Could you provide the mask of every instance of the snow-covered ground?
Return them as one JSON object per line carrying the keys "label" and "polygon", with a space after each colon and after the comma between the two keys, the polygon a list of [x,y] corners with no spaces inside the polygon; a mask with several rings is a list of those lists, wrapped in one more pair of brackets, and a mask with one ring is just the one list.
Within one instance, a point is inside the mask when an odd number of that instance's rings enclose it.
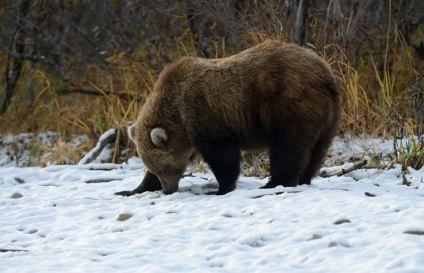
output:
{"label": "snow-covered ground", "polygon": [[[37,167],[0,167],[0,272],[356,272],[424,272],[424,170],[410,170],[405,177],[410,186],[403,185],[402,171],[398,164],[387,170],[356,170],[345,175],[313,179],[313,185],[293,188],[258,189],[267,179],[240,177],[237,190],[224,196],[206,195],[218,188],[212,173],[196,173],[181,180],[179,192],[166,196],[159,192],[151,192],[129,197],[113,196],[114,192],[131,189],[138,185],[144,174],[141,161],[133,157],[125,165],[101,164]],[[357,142],[337,140],[332,146],[333,162],[349,158],[365,147],[377,153],[392,149],[392,143],[373,140]],[[336,167],[326,170],[336,171]]]}
{"label": "snow-covered ground", "polygon": [[[66,148],[74,150],[78,150],[78,146],[89,141],[87,135],[73,135],[69,136],[69,140],[62,139],[60,134],[51,131],[39,133],[40,134],[22,133],[17,135],[7,134],[0,134],[0,167],[10,167],[14,166],[18,167],[33,166],[44,164],[52,164],[51,160],[53,156],[53,162],[56,158],[52,154],[60,154],[60,151]],[[68,164],[72,162],[72,159],[68,158],[63,158],[64,164]]]}

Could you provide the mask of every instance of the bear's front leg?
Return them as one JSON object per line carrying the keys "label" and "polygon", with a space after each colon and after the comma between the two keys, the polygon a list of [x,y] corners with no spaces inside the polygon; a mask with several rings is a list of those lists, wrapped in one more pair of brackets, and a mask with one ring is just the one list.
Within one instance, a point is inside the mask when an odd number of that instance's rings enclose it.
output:
{"label": "bear's front leg", "polygon": [[162,187],[159,180],[156,175],[147,170],[144,178],[139,186],[135,189],[131,191],[126,191],[116,192],[115,195],[128,196],[130,196],[138,193],[142,193],[148,191],[153,191],[162,190]]}
{"label": "bear's front leg", "polygon": [[212,139],[203,138],[197,143],[196,148],[210,167],[216,178],[219,184],[219,189],[216,195],[223,195],[234,190],[236,188],[236,184],[240,171],[240,163],[241,157],[240,150],[234,137],[223,137],[218,139]]}

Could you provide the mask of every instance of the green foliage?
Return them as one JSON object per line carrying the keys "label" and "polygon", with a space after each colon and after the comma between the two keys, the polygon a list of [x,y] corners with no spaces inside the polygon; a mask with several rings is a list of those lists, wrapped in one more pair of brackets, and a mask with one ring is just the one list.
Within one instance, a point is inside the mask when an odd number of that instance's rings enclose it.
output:
{"label": "green foliage", "polygon": [[405,171],[407,170],[407,166],[417,170],[424,166],[424,137],[422,136],[418,138],[412,135],[405,140],[404,141],[400,140],[394,140],[394,151],[395,157],[397,162],[402,165],[402,169]]}
{"label": "green foliage", "polygon": [[39,157],[41,153],[41,148],[39,144],[37,143],[33,143],[35,144],[29,145],[29,152],[31,157]]}

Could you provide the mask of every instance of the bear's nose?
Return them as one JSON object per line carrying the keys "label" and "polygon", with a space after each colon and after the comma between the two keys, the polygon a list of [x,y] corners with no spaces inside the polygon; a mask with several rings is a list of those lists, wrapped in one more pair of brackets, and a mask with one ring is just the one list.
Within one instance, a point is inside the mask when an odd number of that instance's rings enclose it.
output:
{"label": "bear's nose", "polygon": [[164,195],[165,194],[171,194],[177,191],[178,189],[178,183],[180,179],[180,175],[178,174],[174,175],[170,174],[172,175],[163,175],[159,176],[159,179],[161,183]]}

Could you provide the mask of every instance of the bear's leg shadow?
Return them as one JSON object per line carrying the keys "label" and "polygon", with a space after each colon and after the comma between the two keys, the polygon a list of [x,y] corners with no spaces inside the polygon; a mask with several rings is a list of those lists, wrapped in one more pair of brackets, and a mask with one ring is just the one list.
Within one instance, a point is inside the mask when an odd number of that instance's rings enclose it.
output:
{"label": "bear's leg shadow", "polygon": [[144,178],[139,186],[135,189],[131,191],[126,191],[116,192],[115,195],[130,196],[135,194],[142,193],[148,191],[155,191],[160,190],[163,188],[162,187],[159,180],[156,175],[147,170]]}
{"label": "bear's leg shadow", "polygon": [[202,139],[197,142],[196,148],[210,167],[216,178],[219,184],[219,189],[216,195],[222,195],[234,190],[236,187],[236,182],[240,173],[240,164],[241,156],[239,147],[235,138],[231,137],[222,137],[222,138],[210,140],[211,139]]}
{"label": "bear's leg shadow", "polygon": [[287,187],[294,187],[298,185],[300,175],[303,173],[309,160],[309,155],[311,148],[307,141],[303,138],[307,137],[305,135],[299,136],[295,133],[298,130],[290,131],[289,128],[281,129],[273,131],[269,134],[269,145],[270,167],[270,178],[268,183],[261,188],[273,188],[280,185]]}

